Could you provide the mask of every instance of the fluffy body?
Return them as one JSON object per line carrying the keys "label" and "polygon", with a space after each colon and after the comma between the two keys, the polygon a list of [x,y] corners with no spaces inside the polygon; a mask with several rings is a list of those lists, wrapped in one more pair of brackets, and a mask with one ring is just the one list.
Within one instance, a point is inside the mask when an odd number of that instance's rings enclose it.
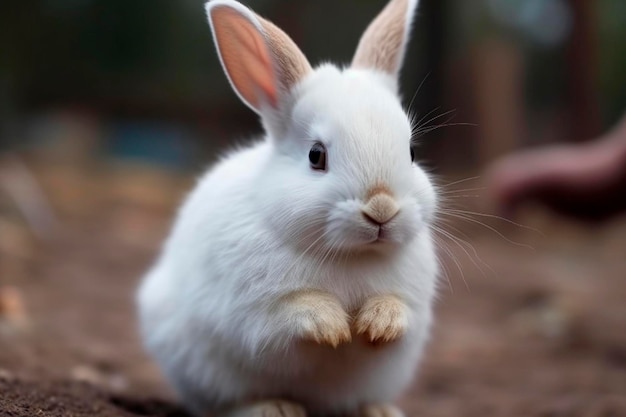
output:
{"label": "fluffy body", "polygon": [[[428,224],[435,211],[435,193],[422,169],[411,165],[408,153],[408,120],[387,124],[388,106],[398,107],[399,116],[403,114],[394,96],[383,88],[372,96],[372,78],[382,75],[325,67],[301,86],[293,129],[328,129],[324,137],[350,137],[329,145],[329,172],[323,176],[310,170],[306,159],[307,141],[279,142],[267,140],[230,154],[206,174],[183,206],[160,259],[147,276],[139,292],[142,328],[146,344],[185,403],[198,412],[257,398],[289,398],[306,405],[308,409],[324,413],[352,410],[362,404],[392,401],[412,380],[431,322],[431,303],[435,290],[437,264]],[[358,338],[337,348],[297,343],[285,322],[274,322],[269,312],[273,301],[290,292],[302,289],[320,289],[336,296],[346,311],[353,314],[367,299],[380,294],[399,294],[409,307],[408,327],[403,338],[381,349]],[[360,243],[362,230],[355,226],[354,212],[343,206],[356,205],[369,186],[382,181],[391,185],[395,195],[405,196],[402,210],[390,248],[350,249]],[[315,109],[330,97],[336,98],[327,104],[338,108],[323,113],[335,120],[316,121],[308,106]],[[343,241],[344,247],[328,252],[322,242]],[[361,83],[369,86],[366,97],[356,93]],[[320,137],[302,133],[301,138]],[[395,168],[403,161],[405,169]],[[314,232],[319,228],[324,238]]]}

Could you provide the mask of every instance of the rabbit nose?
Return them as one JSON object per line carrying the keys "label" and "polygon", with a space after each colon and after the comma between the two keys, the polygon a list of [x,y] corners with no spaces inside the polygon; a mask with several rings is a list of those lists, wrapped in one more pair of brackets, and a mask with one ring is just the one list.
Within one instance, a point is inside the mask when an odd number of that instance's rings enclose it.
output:
{"label": "rabbit nose", "polygon": [[382,225],[387,223],[395,217],[398,213],[399,209],[394,199],[386,194],[380,193],[371,197],[367,203],[362,209],[362,213],[366,220],[376,225]]}

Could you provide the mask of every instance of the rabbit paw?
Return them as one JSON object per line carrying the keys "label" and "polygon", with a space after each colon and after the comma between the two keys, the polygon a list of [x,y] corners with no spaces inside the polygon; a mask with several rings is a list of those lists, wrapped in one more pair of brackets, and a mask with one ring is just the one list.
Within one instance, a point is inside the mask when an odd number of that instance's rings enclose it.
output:
{"label": "rabbit paw", "polygon": [[219,415],[219,417],[306,417],[306,413],[304,408],[296,403],[280,400],[275,400],[273,401],[265,401],[257,403],[236,408]]}
{"label": "rabbit paw", "polygon": [[335,297],[323,291],[311,290],[294,292],[289,295],[288,307],[286,313],[295,328],[296,334],[303,339],[323,345],[328,345],[334,348],[343,343],[351,342],[351,331],[349,323],[349,317]]}
{"label": "rabbit paw", "polygon": [[404,413],[398,408],[392,405],[388,404],[382,404],[380,405],[369,405],[362,408],[359,417],[404,417]]}
{"label": "rabbit paw", "polygon": [[365,334],[371,343],[387,343],[395,340],[401,337],[406,331],[408,324],[408,307],[398,298],[391,295],[385,295],[372,298],[368,300],[361,308],[356,317],[354,324],[356,333],[360,335]]}

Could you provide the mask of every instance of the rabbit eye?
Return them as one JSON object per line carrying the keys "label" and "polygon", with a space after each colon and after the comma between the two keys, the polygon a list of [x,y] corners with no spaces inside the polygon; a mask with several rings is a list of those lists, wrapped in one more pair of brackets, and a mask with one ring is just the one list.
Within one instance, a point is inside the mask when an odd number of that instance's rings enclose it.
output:
{"label": "rabbit eye", "polygon": [[310,150],[309,154],[309,158],[310,164],[312,169],[317,170],[321,170],[326,171],[326,150],[324,146],[320,143],[315,143]]}
{"label": "rabbit eye", "polygon": [[413,162],[415,161],[415,153],[413,149],[414,148],[410,148],[410,154],[412,163]]}

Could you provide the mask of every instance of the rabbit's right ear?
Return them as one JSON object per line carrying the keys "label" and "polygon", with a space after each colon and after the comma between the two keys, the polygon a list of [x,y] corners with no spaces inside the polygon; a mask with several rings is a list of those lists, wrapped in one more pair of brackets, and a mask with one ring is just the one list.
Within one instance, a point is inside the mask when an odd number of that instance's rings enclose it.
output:
{"label": "rabbit's right ear", "polygon": [[244,6],[234,0],[217,0],[206,3],[205,7],[215,42],[222,65],[233,88],[243,102],[259,114],[268,106],[275,110],[280,109],[282,100],[296,83],[303,79],[311,70],[309,62],[288,35],[270,22],[260,17]]}
{"label": "rabbit's right ear", "polygon": [[419,0],[389,0],[388,4],[372,22],[365,31],[361,38],[352,62],[352,67],[374,69],[389,74],[397,80],[406,50],[412,22]]}

